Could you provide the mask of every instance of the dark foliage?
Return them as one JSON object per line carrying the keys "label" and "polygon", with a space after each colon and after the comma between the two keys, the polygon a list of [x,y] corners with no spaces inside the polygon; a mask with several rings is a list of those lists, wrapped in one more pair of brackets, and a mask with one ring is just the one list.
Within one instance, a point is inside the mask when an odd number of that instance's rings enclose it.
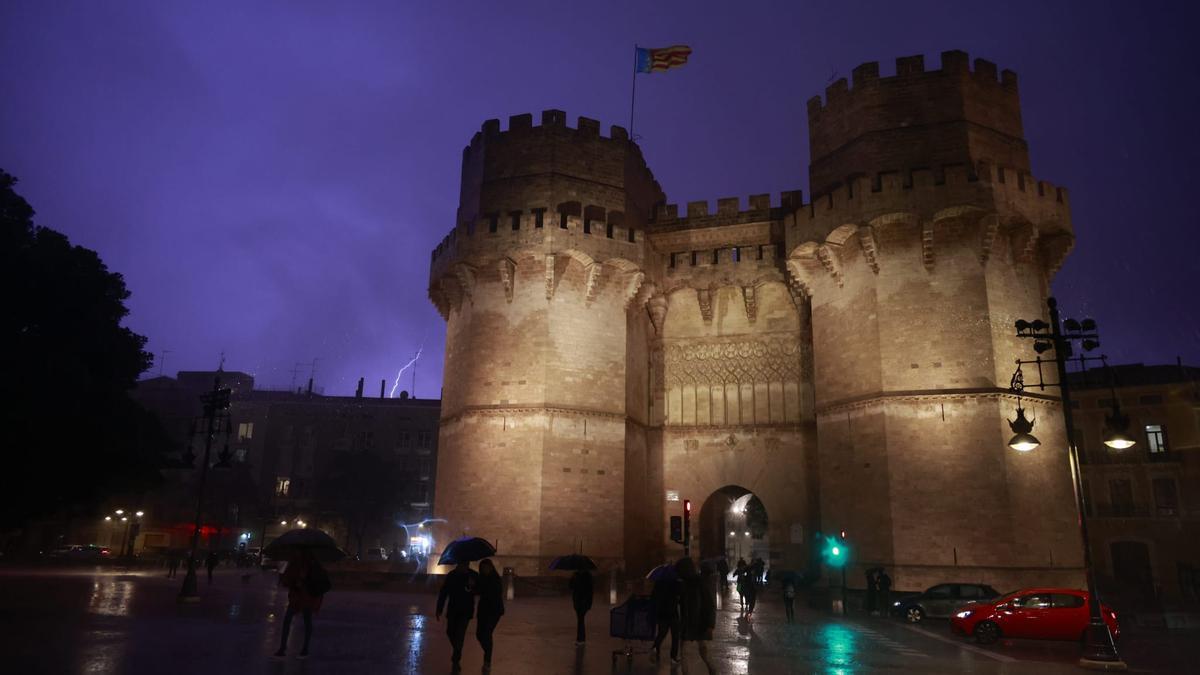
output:
{"label": "dark foliage", "polygon": [[321,514],[342,520],[353,542],[352,552],[363,555],[363,543],[368,535],[389,525],[402,504],[402,496],[397,488],[401,481],[400,471],[397,463],[366,451],[344,451],[333,454],[326,466],[316,493],[316,505]]}
{"label": "dark foliage", "polygon": [[16,179],[0,170],[0,277],[5,298],[0,316],[0,353],[4,364],[0,387],[0,422],[5,433],[4,470],[0,472],[0,524],[14,526],[38,516],[89,509],[107,495],[132,493],[156,484],[162,452],[169,444],[156,418],[129,398],[127,393],[152,360],[143,349],[146,339],[120,325],[128,311],[124,304],[129,295],[121,275],[109,272],[94,250],[72,245],[63,234],[33,224],[34,209],[13,190]]}

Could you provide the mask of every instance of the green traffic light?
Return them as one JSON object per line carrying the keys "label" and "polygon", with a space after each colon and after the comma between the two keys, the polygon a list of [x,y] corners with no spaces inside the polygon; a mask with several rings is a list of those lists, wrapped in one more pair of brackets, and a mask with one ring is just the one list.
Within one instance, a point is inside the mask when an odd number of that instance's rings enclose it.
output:
{"label": "green traffic light", "polygon": [[825,537],[824,546],[822,550],[822,556],[826,564],[835,567],[841,567],[846,564],[850,551],[844,540],[836,537]]}
{"label": "green traffic light", "polygon": [[840,554],[840,548],[836,546],[834,546],[831,551],[832,555],[836,557],[841,555]]}

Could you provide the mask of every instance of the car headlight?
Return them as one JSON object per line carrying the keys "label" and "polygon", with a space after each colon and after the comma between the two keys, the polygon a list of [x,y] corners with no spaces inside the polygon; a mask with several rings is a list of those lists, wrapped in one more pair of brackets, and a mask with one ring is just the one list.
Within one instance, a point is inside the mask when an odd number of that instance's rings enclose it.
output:
{"label": "car headlight", "polygon": [[895,607],[899,607],[901,604],[900,600],[893,603],[894,608]]}
{"label": "car headlight", "polygon": [[955,614],[956,618],[963,619],[969,618],[974,612],[974,610],[965,610],[959,612]]}

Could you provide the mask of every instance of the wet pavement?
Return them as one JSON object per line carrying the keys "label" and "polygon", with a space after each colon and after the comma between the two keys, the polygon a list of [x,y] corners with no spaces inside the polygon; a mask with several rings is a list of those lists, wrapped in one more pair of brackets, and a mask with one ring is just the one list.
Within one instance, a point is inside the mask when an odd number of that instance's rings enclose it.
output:
{"label": "wet pavement", "polygon": [[[449,673],[449,647],[442,624],[433,620],[434,595],[334,589],[316,618],[310,659],[300,661],[294,655],[302,639],[301,621],[297,618],[288,659],[273,659],[287,597],[271,574],[219,571],[212,586],[201,580],[202,602],[180,605],[175,599],[181,579],[167,579],[156,573],[87,570],[0,571],[0,647],[5,655],[4,673],[161,673],[234,674]],[[711,649],[716,672],[729,674],[914,672],[919,673],[1075,673],[1076,644],[1009,641],[986,649],[950,635],[945,622],[914,628],[895,621],[865,616],[839,617],[797,607],[797,623],[785,624],[780,600],[767,595],[752,621],[740,620],[729,603],[720,613]],[[612,653],[623,643],[608,636],[608,606],[599,604],[588,616],[588,645],[578,650],[574,645],[574,617],[568,597],[516,599],[497,628],[493,673],[605,674],[610,673],[705,673],[694,644],[686,645],[683,665],[653,664],[644,652],[613,662]],[[1134,672],[1184,672],[1186,636],[1132,637],[1121,644]],[[464,658],[464,672],[480,672],[482,656],[471,627]],[[634,649],[646,650],[648,643],[634,643]]]}

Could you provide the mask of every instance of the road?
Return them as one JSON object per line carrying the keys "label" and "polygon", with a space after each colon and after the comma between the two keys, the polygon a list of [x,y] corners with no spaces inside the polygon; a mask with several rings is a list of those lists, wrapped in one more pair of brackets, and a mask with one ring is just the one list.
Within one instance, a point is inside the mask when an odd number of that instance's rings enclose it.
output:
{"label": "road", "polygon": [[[202,602],[180,605],[175,598],[181,579],[167,579],[156,573],[88,569],[0,571],[0,620],[3,626],[4,673],[238,674],[449,673],[449,648],[442,625],[433,619],[434,595],[333,589],[316,619],[311,659],[273,659],[286,600],[273,575],[254,572],[244,579],[238,570],[219,571],[211,586],[201,579]],[[741,620],[729,603],[720,613],[711,649],[717,672],[731,674],[821,673],[835,675],[877,672],[948,673],[1079,673],[1073,664],[1078,648],[1070,643],[1005,642],[986,649],[950,635],[944,622],[917,628],[877,617],[844,617],[798,608],[796,624],[785,624],[780,600],[768,595],[752,621]],[[607,674],[613,672],[612,651],[622,643],[607,636],[608,607],[599,604],[588,616],[589,641],[582,650],[574,646],[574,618],[568,598],[517,598],[497,628],[493,673]],[[1178,637],[1147,637],[1140,642],[1132,638],[1122,644],[1134,672],[1183,672],[1185,641]],[[695,645],[687,645],[684,665],[653,664],[644,653],[618,662],[618,673],[704,673]],[[464,658],[464,672],[479,672],[483,656],[471,632]],[[301,636],[298,618],[291,650],[298,649]]]}

